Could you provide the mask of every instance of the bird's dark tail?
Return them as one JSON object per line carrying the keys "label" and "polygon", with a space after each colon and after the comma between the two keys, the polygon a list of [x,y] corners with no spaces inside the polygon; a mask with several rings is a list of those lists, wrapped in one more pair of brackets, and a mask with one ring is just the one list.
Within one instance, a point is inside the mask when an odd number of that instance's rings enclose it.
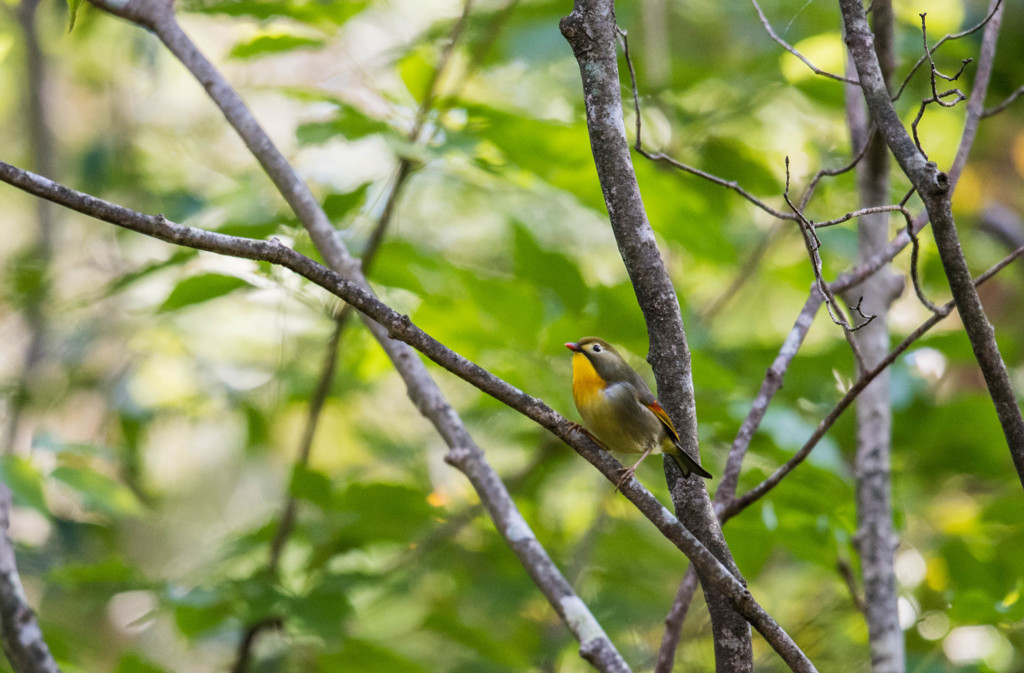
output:
{"label": "bird's dark tail", "polygon": [[677,447],[676,451],[670,454],[686,478],[691,474],[695,474],[703,478],[712,479],[712,475],[689,456],[681,449]]}

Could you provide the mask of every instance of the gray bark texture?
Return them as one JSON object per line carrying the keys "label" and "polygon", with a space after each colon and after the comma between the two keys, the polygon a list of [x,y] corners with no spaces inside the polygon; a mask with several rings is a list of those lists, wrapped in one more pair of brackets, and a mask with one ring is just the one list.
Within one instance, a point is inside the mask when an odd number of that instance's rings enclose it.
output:
{"label": "gray bark texture", "polygon": [[1024,420],[995,338],[994,330],[988,320],[979,298],[962,250],[951,208],[951,178],[920,152],[901,121],[892,103],[875,49],[873,36],[861,0],[840,0],[847,46],[856,66],[865,101],[879,131],[896,161],[910,180],[924,204],[931,222],[938,251],[955,302],[992,399],[1020,481],[1024,486]]}
{"label": "gray bark texture", "polygon": [[[617,56],[618,37],[612,0],[578,0],[572,13],[563,19],[560,26],[580,65],[591,146],[604,198],[617,244],[646,322],[650,343],[648,359],[655,373],[659,397],[678,429],[683,450],[699,460],[696,411],[690,357],[678,300],[664,264],[644,208],[631,157],[624,124]],[[671,493],[678,517],[737,578],[743,581],[726,543],[703,482],[695,479],[682,479],[675,467],[666,467]],[[714,584],[701,577],[714,634],[717,671],[739,673],[753,670],[750,626]]]}
{"label": "gray bark texture", "polygon": [[[893,527],[891,469],[892,417],[889,372],[886,368],[863,390],[856,403],[857,429],[857,448],[855,458],[857,525],[855,543],[860,555],[866,620],[873,673],[903,673],[905,669],[904,640],[898,617],[898,592],[893,555],[899,541]],[[863,158],[857,167],[857,185],[862,209],[889,203],[889,151],[881,134],[868,135],[869,115],[863,114],[863,101],[859,87],[847,86],[848,106],[853,155],[857,155],[868,145]],[[877,366],[889,353],[888,313],[891,304],[903,290],[903,281],[884,266],[846,296],[852,306],[863,296],[863,312],[877,317],[854,334],[868,370]],[[894,66],[894,24],[891,1],[877,0],[872,11],[874,44],[883,79],[888,87]],[[862,264],[888,246],[888,213],[868,214],[858,219],[859,257]]]}

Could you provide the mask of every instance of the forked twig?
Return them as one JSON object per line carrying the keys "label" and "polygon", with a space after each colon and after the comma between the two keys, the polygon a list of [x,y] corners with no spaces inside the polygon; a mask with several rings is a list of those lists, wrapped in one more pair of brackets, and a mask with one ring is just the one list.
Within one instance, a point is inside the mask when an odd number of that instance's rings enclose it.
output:
{"label": "forked twig", "polygon": [[[789,157],[786,156],[786,187],[784,193],[784,199],[796,216],[801,227],[807,249],[811,260],[817,288],[824,298],[827,310],[834,323],[844,329],[844,334],[857,331],[873,320],[875,316],[864,316],[865,321],[856,326],[851,325],[842,314],[834,295],[822,276],[822,262],[819,252],[821,243],[815,232],[816,225],[805,217],[801,210],[791,201],[789,194],[790,173],[789,166]],[[850,339],[851,346],[859,362],[863,362],[856,344]],[[857,310],[859,314],[859,302],[856,308],[851,306],[851,310]]]}
{"label": "forked twig", "polygon": [[[935,314],[928,319],[912,332],[883,359],[875,367],[863,372],[857,380],[831,410],[819,423],[815,430],[799,451],[762,482],[741,496],[731,499],[721,510],[720,519],[723,523],[737,514],[762,497],[780,483],[783,478],[805,459],[843,412],[866,387],[924,334],[946,317],[954,310],[956,304],[952,300],[938,308]],[[1023,245],[973,280],[976,287],[983,284],[1015,260],[1024,254]]]}
{"label": "forked twig", "polygon": [[[995,15],[1001,5],[1002,0],[998,0],[986,17],[977,24],[959,33],[946,35],[931,46],[929,51],[934,54],[945,42],[960,39],[976,32],[988,24]],[[895,95],[892,96],[892,101],[896,101],[902,94],[906,87],[917,71],[924,62],[930,59],[927,55],[922,55],[914,64],[901,84]]]}
{"label": "forked twig", "polygon": [[[939,93],[937,86],[937,79],[942,79],[951,82],[956,81],[963,73],[966,67],[974,59],[964,59],[958,72],[954,75],[946,75],[940,72],[935,63],[927,40],[926,13],[921,13],[922,38],[924,47],[925,55],[930,66],[930,79],[931,97],[922,100],[917,114],[911,125],[912,133],[915,144],[923,156],[927,159],[927,153],[923,150],[918,133],[918,126],[928,105],[937,104],[943,107],[952,107],[965,100],[966,96],[959,88],[953,88]],[[954,98],[950,101],[946,101],[950,97]]]}

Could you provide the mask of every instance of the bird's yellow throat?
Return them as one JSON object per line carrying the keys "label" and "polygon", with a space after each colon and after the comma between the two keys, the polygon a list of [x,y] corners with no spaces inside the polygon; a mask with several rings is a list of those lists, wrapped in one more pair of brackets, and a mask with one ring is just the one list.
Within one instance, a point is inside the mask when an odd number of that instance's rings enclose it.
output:
{"label": "bird's yellow throat", "polygon": [[573,379],[572,384],[573,396],[577,406],[585,405],[589,402],[604,389],[606,383],[598,374],[585,354],[576,351],[572,356]]}

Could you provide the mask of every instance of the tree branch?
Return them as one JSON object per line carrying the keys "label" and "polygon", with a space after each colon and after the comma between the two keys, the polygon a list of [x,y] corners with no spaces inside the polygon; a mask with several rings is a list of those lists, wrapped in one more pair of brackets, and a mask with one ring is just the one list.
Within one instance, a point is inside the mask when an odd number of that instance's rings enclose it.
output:
{"label": "tree branch", "polygon": [[[803,461],[837,419],[869,383],[890,365],[918,339],[952,312],[956,304],[951,301],[938,308],[937,312],[912,332],[876,366],[863,373],[818,425],[810,437],[796,454],[761,483],[743,495],[730,501],[720,514],[723,523],[763,496],[774,487],[790,472]],[[979,286],[988,280],[1010,263],[1024,254],[1024,245],[972,281],[975,286]]]}
{"label": "tree branch", "polygon": [[[351,304],[385,329],[390,336],[411,345],[439,365],[531,419],[560,438],[598,469],[613,485],[620,480],[622,465],[593,441],[581,427],[567,420],[540,400],[532,397],[446,347],[415,326],[408,317],[393,310],[361,287],[277,241],[262,241],[201,230],[174,223],[161,216],[146,215],[76,191],[0,161],[0,179],[27,192],[112,224],[173,244],[241,258],[269,262],[289,269]],[[684,552],[758,630],[794,671],[809,673],[815,669],[789,637],[756,602],[744,585],[663,506],[634,478],[622,486],[622,493],[678,548]],[[501,515],[499,528],[515,551],[517,544],[534,541],[519,514],[513,509]],[[480,462],[484,467],[469,466],[476,473],[474,484],[497,478],[483,461],[474,461],[472,454],[480,450],[473,445],[470,450],[458,445],[452,456],[453,462],[467,463]],[[595,623],[583,618],[570,626],[575,636],[594,634]],[[508,495],[498,480],[486,488],[499,488]],[[481,498],[493,518],[492,503]],[[579,608],[570,594],[568,607]],[[587,651],[605,646],[592,642]],[[561,617],[563,612],[554,604]]]}
{"label": "tree branch", "polygon": [[[655,375],[659,397],[678,430],[682,450],[699,461],[699,446],[690,354],[676,293],[663,261],[645,210],[631,159],[624,123],[616,48],[620,33],[615,21],[613,0],[576,0],[572,13],[561,20],[560,29],[576,56],[581,75],[591,149],[614,236],[645,321],[650,343],[648,358]],[[753,661],[750,627],[721,592],[719,587],[703,576],[703,569],[698,566],[711,618],[718,672],[740,673],[752,671]],[[670,460],[666,475],[677,514],[685,520],[698,539],[742,582],[741,575],[732,557],[702,481],[683,479]]]}
{"label": "tree branch", "polygon": [[[856,405],[855,495],[858,549],[860,554],[865,599],[863,613],[867,623],[872,673],[902,673],[905,669],[904,639],[898,616],[898,596],[894,564],[894,551],[898,538],[893,526],[891,471],[892,415],[889,373],[886,368],[861,392]],[[888,150],[880,134],[874,133],[865,144],[865,159],[857,165],[857,185],[860,204],[867,214],[857,220],[858,258],[864,261],[886,247],[889,227],[888,206],[890,187],[890,163]],[[877,319],[853,336],[865,358],[864,367],[873,367],[887,356],[890,342],[888,316],[891,305],[903,291],[905,281],[886,266],[864,281],[858,292]],[[887,86],[895,66],[894,18],[891,0],[876,0],[872,7],[872,25],[876,54]],[[866,114],[847,117],[852,136],[868,137]],[[923,302],[927,301],[920,286],[916,265],[918,247],[915,235],[911,266],[915,289]],[[859,90],[849,87],[847,110],[863,107]],[[904,216],[908,232],[913,233],[912,215],[901,203],[896,210]],[[851,595],[857,595],[851,583]]]}
{"label": "tree branch", "polygon": [[849,84],[857,84],[856,80],[824,71],[816,67],[803,55],[782,38],[775,32],[759,4],[756,0],[750,0],[754,7],[763,26],[770,37],[786,51],[801,61],[813,72],[818,75]]}
{"label": "tree branch", "polygon": [[[582,601],[578,598],[523,520],[509,494],[456,414],[411,347],[396,340],[384,325],[368,315],[364,322],[391,360],[406,385],[408,396],[421,414],[431,422],[449,448],[449,460],[472,481],[497,528],[561,618],[581,644],[581,655],[602,671],[625,671],[630,670]],[[308,231],[315,246],[338,277],[332,278],[328,270],[276,243],[270,253],[308,270],[315,269],[321,280],[348,287],[360,300],[359,310],[373,305],[386,309],[374,296],[357,261],[348,253],[313,194],[264,131],[236,91],[196,47],[177,23],[172,0],[93,0],[98,7],[151,30],[201,84],[252,153]],[[392,310],[392,320],[401,325],[412,325]],[[245,244],[246,252],[256,253],[250,244]]]}
{"label": "tree branch", "polygon": [[[991,326],[975,289],[958,237],[950,203],[950,178],[920,153],[903,126],[891,102],[873,47],[873,41],[860,0],[840,0],[848,47],[856,65],[867,104],[888,147],[922,199],[932,224],[939,253],[952,293],[997,412],[1019,479],[1024,486],[1024,420]],[[986,29],[999,24],[997,12]]]}

